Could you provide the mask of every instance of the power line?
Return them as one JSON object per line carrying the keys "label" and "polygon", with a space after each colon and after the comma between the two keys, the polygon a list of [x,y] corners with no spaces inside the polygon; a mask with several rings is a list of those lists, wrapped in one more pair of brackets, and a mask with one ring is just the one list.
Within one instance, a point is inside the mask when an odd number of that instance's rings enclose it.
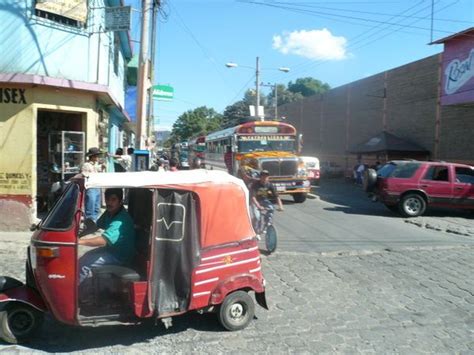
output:
{"label": "power line", "polygon": [[[299,9],[286,6],[279,6],[272,3],[267,3],[255,1],[247,0],[240,0],[240,1],[252,4],[270,7],[296,12],[308,14],[323,15],[327,15],[339,17],[349,19],[366,22],[370,22],[375,23],[384,24],[408,28],[423,30],[426,31],[431,29],[422,27],[417,26],[403,25],[396,23],[392,23],[385,21],[381,21],[362,17],[350,16],[324,12],[318,11],[312,11]],[[437,30],[436,32],[445,33],[452,33],[449,31],[441,30]]]}
{"label": "power line", "polygon": [[[372,37],[379,32],[372,32],[381,28],[381,32],[388,29],[392,26],[388,25],[377,24],[371,28],[350,39],[349,44],[346,49],[350,49],[358,43],[362,42]],[[398,15],[406,13],[414,9],[423,3],[423,0],[396,15],[395,15],[390,19],[395,19]],[[313,68],[316,63],[323,63],[329,60],[321,60],[317,62],[310,61],[304,66],[307,67],[309,66]],[[417,10],[415,14],[420,12],[428,8],[428,7]],[[404,21],[401,20],[397,22]]]}
{"label": "power line", "polygon": [[209,51],[203,46],[191,30],[186,24],[180,15],[176,7],[171,4],[170,5],[171,9],[172,8],[176,15],[182,27],[185,31],[192,39],[201,50],[205,57],[212,63],[215,70],[224,83],[227,87],[231,87],[227,81],[220,70],[218,69],[218,65],[211,55]]}
{"label": "power line", "polygon": [[256,76],[252,75],[249,80],[245,83],[235,96],[229,102],[226,106],[226,107],[234,103],[234,102],[237,98],[242,92],[250,83],[255,77]]}
{"label": "power line", "polygon": [[[280,2],[274,2],[274,3],[286,5],[302,6],[303,7],[317,8],[325,10],[358,13],[371,15],[375,15],[393,17],[393,16],[406,18],[409,19],[418,19],[422,20],[427,18],[425,17],[419,17],[407,15],[397,15],[386,13],[377,12],[365,11],[350,9],[346,9],[326,7],[317,5],[312,5],[296,3]],[[451,22],[454,23],[473,24],[471,21],[465,21],[452,19],[440,18],[436,18],[437,21]]]}
{"label": "power line", "polygon": [[[388,25],[378,24],[352,38],[349,40],[349,44],[346,49],[350,49],[358,43],[362,42],[381,32],[372,32],[381,28],[382,32],[393,26]],[[300,64],[296,66],[297,70],[292,72],[293,75],[303,71],[306,71],[322,63],[328,62],[328,60],[321,60],[317,61],[311,60]],[[390,20],[397,18],[400,15],[402,15],[416,8],[425,2],[422,0],[417,3],[404,10],[398,14],[394,15]],[[419,9],[412,14],[417,14],[429,8],[429,6]],[[399,22],[404,21],[402,18]]]}
{"label": "power line", "polygon": [[[352,50],[356,50],[367,46],[394,33],[399,32],[400,28],[401,27],[394,29],[389,32],[382,35],[378,37],[373,40],[356,47]],[[312,62],[309,67],[307,65],[304,71],[306,72],[310,69],[312,69],[325,63],[329,60],[323,60],[316,62]],[[439,12],[446,9],[446,8],[450,7],[459,2],[459,0],[455,0],[455,1],[437,10],[436,12]],[[368,37],[363,39],[361,39],[351,44],[347,47],[350,48],[354,46],[354,45],[363,41],[375,35],[373,34]],[[416,13],[423,11],[428,8],[431,8],[431,5],[417,11]],[[422,20],[416,20],[410,23],[413,24]],[[406,10],[403,13],[408,11],[414,7]],[[374,27],[374,29],[380,26],[379,25]],[[392,26],[388,24],[387,28]],[[426,18],[431,15],[427,15]],[[404,21],[405,19],[400,20]]]}

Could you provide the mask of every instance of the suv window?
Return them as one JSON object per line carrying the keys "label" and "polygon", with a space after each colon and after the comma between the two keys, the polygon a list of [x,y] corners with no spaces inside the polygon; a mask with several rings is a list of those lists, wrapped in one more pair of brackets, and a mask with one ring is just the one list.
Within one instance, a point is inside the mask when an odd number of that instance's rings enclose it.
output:
{"label": "suv window", "polygon": [[448,167],[444,166],[430,166],[430,167],[425,174],[424,178],[425,180],[442,181],[449,181],[449,176]]}
{"label": "suv window", "polygon": [[385,178],[389,177],[398,178],[411,178],[420,166],[420,163],[415,163],[411,162],[409,163],[390,163],[385,165],[380,169],[378,171],[378,176]]}
{"label": "suv window", "polygon": [[465,167],[455,167],[456,178],[456,182],[467,183],[474,184],[474,169]]}
{"label": "suv window", "polygon": [[397,165],[396,169],[392,172],[391,177],[398,178],[411,178],[417,170],[421,164],[417,163],[405,163],[407,164],[403,164]]}
{"label": "suv window", "polygon": [[61,230],[67,230],[72,226],[74,215],[76,211],[77,204],[79,195],[79,187],[76,183],[72,183],[67,187],[65,192],[53,207],[44,221],[41,226],[42,229]]}

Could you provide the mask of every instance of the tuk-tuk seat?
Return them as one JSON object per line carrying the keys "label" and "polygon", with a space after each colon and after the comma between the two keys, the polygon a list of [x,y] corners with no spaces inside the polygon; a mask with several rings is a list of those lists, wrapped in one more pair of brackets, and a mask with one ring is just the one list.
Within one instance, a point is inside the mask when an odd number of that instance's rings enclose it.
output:
{"label": "tuk-tuk seat", "polygon": [[99,277],[102,275],[109,274],[114,276],[120,279],[121,281],[126,283],[140,281],[140,275],[134,270],[130,268],[118,265],[105,265],[100,267],[94,268],[92,270],[93,275]]}

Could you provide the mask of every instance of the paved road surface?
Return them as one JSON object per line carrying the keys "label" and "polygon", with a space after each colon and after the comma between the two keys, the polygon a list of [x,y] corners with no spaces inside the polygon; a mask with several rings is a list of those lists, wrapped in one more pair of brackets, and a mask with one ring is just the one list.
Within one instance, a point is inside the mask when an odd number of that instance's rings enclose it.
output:
{"label": "paved road surface", "polygon": [[[370,201],[360,187],[340,181],[323,181],[321,187],[315,187],[314,192],[320,199],[309,199],[303,204],[293,203],[290,197],[282,197],[286,207],[284,212],[275,212],[275,219],[279,234],[279,249],[287,251],[310,252],[329,252],[361,250],[376,250],[410,248],[427,248],[466,245],[474,245],[474,216],[462,211],[430,210],[427,217],[411,220],[403,218],[390,211],[380,203],[374,203]],[[452,232],[456,232],[456,226],[467,226],[464,231],[472,230],[472,236],[468,236],[444,232],[450,225]],[[423,224],[423,219],[428,219],[432,226],[437,226],[444,231],[437,231],[433,229],[421,228],[413,223]]]}
{"label": "paved road surface", "polygon": [[[446,353],[474,354],[474,278],[472,270],[474,263],[474,237],[445,232],[450,224],[458,224],[467,232],[472,225],[472,219],[461,212],[433,212],[418,226],[393,215],[382,206],[367,201],[360,190],[350,185],[329,183],[317,190],[322,200],[309,200],[304,205],[287,204],[285,212],[277,215],[277,224],[280,231],[280,246],[276,254],[262,257],[263,271],[268,283],[267,292],[270,312],[257,307],[256,317],[248,328],[239,332],[225,332],[218,324],[215,316],[191,314],[175,318],[171,329],[166,330],[160,325],[154,327],[149,325],[79,328],[64,326],[49,318],[45,322],[42,332],[25,347],[19,347],[0,344],[0,352],[27,353],[39,351],[93,353],[218,353],[284,353],[375,354],[396,353],[409,354]],[[24,248],[28,241],[28,233],[0,233],[0,273],[23,278]],[[425,227],[434,221],[441,227],[439,231]]]}

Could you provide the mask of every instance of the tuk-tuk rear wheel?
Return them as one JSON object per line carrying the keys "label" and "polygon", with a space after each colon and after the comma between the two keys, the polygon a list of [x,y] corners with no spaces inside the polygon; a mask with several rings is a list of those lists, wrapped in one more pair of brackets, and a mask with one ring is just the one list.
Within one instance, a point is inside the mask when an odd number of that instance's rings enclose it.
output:
{"label": "tuk-tuk rear wheel", "polygon": [[226,330],[234,331],[244,329],[250,322],[253,318],[255,313],[255,305],[252,298],[248,294],[247,292],[241,291],[237,291],[227,295],[220,307],[218,315],[219,321]]}
{"label": "tuk-tuk rear wheel", "polygon": [[15,302],[7,306],[0,314],[0,338],[8,343],[15,344],[23,342],[27,340],[34,335],[34,334],[40,327],[43,321],[44,314],[30,306],[20,303]]}

